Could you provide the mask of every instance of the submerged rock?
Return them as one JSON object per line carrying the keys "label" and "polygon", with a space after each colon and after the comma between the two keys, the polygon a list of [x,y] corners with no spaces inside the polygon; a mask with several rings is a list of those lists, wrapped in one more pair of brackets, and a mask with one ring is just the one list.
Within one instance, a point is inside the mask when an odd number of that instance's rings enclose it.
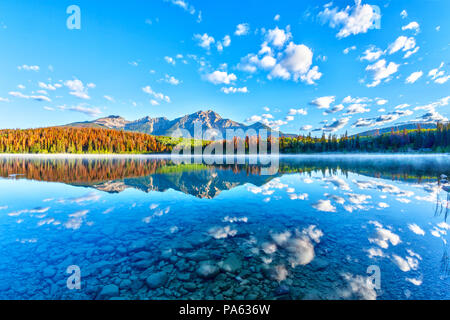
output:
{"label": "submerged rock", "polygon": [[103,287],[100,293],[98,294],[97,299],[100,300],[104,300],[119,296],[119,288],[115,285],[111,284]]}
{"label": "submerged rock", "polygon": [[220,263],[220,265],[221,269],[227,272],[231,272],[234,273],[238,271],[242,268],[242,262],[241,260],[236,254],[232,253],[226,260]]}
{"label": "submerged rock", "polygon": [[167,282],[168,278],[168,274],[165,272],[160,272],[150,275],[146,280],[146,282],[148,286],[150,289],[154,289],[158,288],[162,286]]}
{"label": "submerged rock", "polygon": [[201,277],[206,279],[210,279],[213,278],[219,274],[219,269],[217,266],[210,262],[202,262],[197,270],[197,274]]}

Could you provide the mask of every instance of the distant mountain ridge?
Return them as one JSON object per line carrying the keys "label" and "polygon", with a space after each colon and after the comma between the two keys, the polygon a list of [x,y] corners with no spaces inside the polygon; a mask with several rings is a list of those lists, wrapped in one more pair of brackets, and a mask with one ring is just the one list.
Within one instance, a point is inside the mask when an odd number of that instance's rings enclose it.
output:
{"label": "distant mountain ridge", "polygon": [[[196,122],[201,124],[203,130],[210,129],[214,129],[220,132],[225,139],[226,135],[226,130],[231,129],[236,130],[241,129],[245,131],[249,129],[254,129],[258,135],[260,129],[265,129],[270,134],[276,132],[269,127],[259,122],[250,125],[246,125],[232,120],[223,118],[218,114],[211,110],[206,111],[200,111],[171,120],[163,117],[152,118],[148,116],[134,121],[129,121],[122,117],[113,115],[91,121],[70,123],[64,126],[77,127],[86,127],[105,128],[145,133],[157,136],[170,136],[178,129],[186,129],[194,138],[194,128]],[[280,132],[280,136],[293,136],[295,135],[284,134]]]}
{"label": "distant mountain ridge", "polygon": [[409,130],[414,130],[418,128],[419,125],[421,129],[434,129],[438,128],[436,123],[415,122],[413,123],[402,123],[395,125],[390,125],[392,126],[376,129],[374,129],[362,132],[356,135],[363,136],[374,136],[378,134],[382,134],[389,133],[392,131],[396,132],[399,131],[403,131],[404,129]]}

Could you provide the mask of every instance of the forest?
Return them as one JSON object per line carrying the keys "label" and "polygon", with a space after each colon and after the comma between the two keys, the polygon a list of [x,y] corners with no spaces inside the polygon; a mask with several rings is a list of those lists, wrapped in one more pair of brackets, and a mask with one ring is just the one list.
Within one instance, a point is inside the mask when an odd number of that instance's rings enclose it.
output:
{"label": "forest", "polygon": [[[108,129],[94,128],[51,127],[48,128],[28,129],[8,129],[0,130],[0,153],[61,153],[80,154],[89,153],[106,154],[110,153],[121,154],[170,153],[175,146],[181,144],[189,147],[200,146],[204,148],[211,144],[222,144],[225,151],[227,142],[223,141],[197,141],[177,138],[154,136],[147,134]],[[450,152],[450,124],[437,123],[437,129],[422,129],[419,124],[416,129],[411,130],[393,131],[381,134],[376,133],[372,136],[348,135],[346,133],[341,136],[324,134],[320,137],[314,137],[310,134],[305,136],[299,135],[295,137],[280,137],[278,142],[280,153],[294,153],[373,152],[381,153],[398,152],[436,152],[441,153]],[[245,150],[246,153],[259,151],[257,147],[261,138],[253,136],[244,139],[236,138],[229,142],[235,150]],[[269,137],[268,145],[270,150],[271,137]]]}

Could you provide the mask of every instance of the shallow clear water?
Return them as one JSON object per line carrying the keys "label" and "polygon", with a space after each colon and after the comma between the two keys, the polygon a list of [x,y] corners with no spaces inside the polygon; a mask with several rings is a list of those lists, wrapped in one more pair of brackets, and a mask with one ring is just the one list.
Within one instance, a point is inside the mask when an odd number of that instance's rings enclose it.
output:
{"label": "shallow clear water", "polygon": [[[38,158],[0,157],[0,299],[105,299],[114,298],[137,299],[450,299],[450,272],[447,243],[450,225],[446,221],[449,204],[447,188],[438,176],[450,173],[449,156],[417,157],[289,157],[281,159],[279,171],[274,175],[261,175],[259,165],[175,165],[170,160],[146,158]],[[81,271],[81,289],[69,289],[67,267],[77,265]]]}

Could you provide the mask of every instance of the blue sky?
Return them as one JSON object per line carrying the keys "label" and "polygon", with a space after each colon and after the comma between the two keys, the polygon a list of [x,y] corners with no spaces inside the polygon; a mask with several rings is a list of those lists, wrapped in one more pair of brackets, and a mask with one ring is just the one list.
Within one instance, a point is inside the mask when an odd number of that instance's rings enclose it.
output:
{"label": "blue sky", "polygon": [[[428,121],[445,120],[450,117],[449,18],[450,2],[445,0],[337,1],[265,1],[263,6],[260,1],[155,0],[147,1],[4,1],[0,2],[0,128],[25,128],[55,125],[88,120],[114,114],[133,120],[146,116],[173,118],[200,110],[212,109],[224,117],[247,123],[260,121],[288,133],[353,133],[406,121]],[[66,8],[71,5],[79,6],[81,14],[81,29],[68,29]]]}

